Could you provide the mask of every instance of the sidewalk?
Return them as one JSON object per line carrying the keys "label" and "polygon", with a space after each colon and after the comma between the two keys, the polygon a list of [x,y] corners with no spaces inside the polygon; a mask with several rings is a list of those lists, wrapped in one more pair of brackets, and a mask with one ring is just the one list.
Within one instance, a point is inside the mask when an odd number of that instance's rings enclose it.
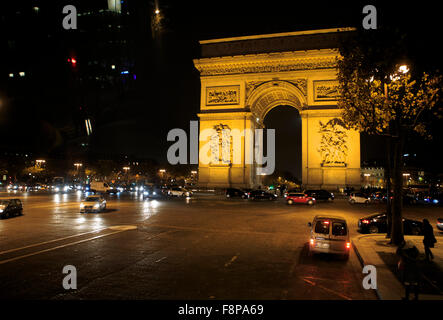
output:
{"label": "sidewalk", "polygon": [[[356,235],[352,240],[353,247],[362,266],[367,265],[375,265],[377,272],[377,287],[376,291],[377,295],[380,300],[401,300],[405,293],[404,288],[399,279],[397,269],[398,258],[395,253],[398,247],[388,244],[389,239],[386,239],[385,234]],[[434,255],[433,263],[428,264],[424,261],[419,264],[421,268],[423,276],[423,283],[420,289],[419,300],[443,300],[443,237],[436,235],[437,240],[436,247],[431,249]],[[420,252],[420,257],[424,258],[423,236],[405,236],[405,240],[412,240]],[[412,300],[413,295],[409,296]]]}

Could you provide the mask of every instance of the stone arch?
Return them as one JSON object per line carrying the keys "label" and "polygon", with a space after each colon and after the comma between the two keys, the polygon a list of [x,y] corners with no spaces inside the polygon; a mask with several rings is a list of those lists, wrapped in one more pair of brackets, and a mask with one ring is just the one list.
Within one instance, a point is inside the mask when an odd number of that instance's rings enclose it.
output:
{"label": "stone arch", "polygon": [[306,98],[297,86],[288,81],[278,80],[268,81],[261,84],[255,88],[247,99],[246,104],[250,109],[254,116],[262,121],[268,112],[275,107],[282,105],[287,105],[296,108],[300,113],[302,109],[306,104]]}

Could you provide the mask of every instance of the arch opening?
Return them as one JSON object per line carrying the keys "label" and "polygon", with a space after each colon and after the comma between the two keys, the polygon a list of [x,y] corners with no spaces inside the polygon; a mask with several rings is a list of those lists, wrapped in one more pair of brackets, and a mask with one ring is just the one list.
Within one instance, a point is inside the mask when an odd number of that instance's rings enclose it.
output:
{"label": "arch opening", "polygon": [[[273,175],[274,180],[280,177],[284,180],[292,181],[302,184],[302,122],[299,110],[292,105],[284,104],[280,104],[269,108],[264,116],[263,122],[266,129],[275,129],[275,171]],[[267,150],[266,144],[264,149]]]}

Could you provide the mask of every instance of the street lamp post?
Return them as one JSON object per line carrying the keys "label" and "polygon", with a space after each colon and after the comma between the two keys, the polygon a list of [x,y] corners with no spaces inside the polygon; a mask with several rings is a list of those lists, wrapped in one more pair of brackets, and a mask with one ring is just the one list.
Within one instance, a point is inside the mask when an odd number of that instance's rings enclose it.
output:
{"label": "street lamp post", "polygon": [[131,168],[127,166],[122,168],[124,169],[122,170],[125,170],[126,176],[126,183],[128,184],[129,181],[128,172],[130,169]]}

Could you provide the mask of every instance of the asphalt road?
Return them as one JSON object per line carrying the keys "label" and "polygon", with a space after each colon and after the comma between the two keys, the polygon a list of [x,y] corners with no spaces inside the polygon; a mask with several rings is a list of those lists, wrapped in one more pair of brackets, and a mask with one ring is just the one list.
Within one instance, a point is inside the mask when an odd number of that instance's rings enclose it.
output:
{"label": "asphalt road", "polygon": [[[0,299],[239,299],[376,299],[373,291],[363,289],[361,267],[353,251],[348,261],[325,255],[307,256],[308,224],[316,214],[331,214],[345,216],[351,228],[351,237],[356,235],[357,218],[384,209],[381,205],[351,206],[344,200],[336,200],[332,203],[319,203],[312,207],[301,205],[287,206],[282,199],[275,201],[254,201],[208,196],[197,196],[192,199],[143,200],[134,195],[108,196],[107,211],[96,214],[79,214],[80,194],[12,194],[0,193],[0,198],[16,197],[22,199],[24,206],[24,216],[0,220]],[[65,275],[61,272],[66,265],[76,266],[78,286],[76,290],[65,290],[61,284]],[[405,209],[405,215],[417,218],[443,216],[442,208],[420,208]]]}

